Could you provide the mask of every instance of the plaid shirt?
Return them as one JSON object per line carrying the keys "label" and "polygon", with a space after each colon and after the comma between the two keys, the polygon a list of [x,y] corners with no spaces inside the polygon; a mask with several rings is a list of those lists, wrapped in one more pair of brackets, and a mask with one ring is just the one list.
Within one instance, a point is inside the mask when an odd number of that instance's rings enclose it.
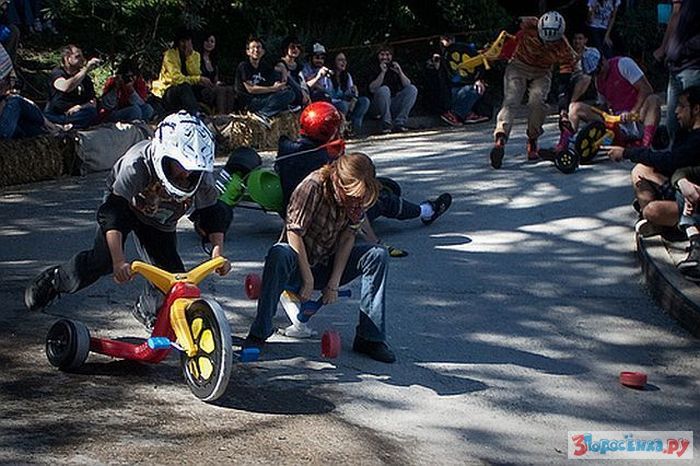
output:
{"label": "plaid shirt", "polygon": [[348,228],[357,231],[364,220],[364,218],[356,225],[351,225],[344,208],[337,203],[331,190],[330,181],[324,184],[321,178],[320,169],[309,174],[297,187],[292,194],[287,210],[286,225],[283,239],[286,240],[286,232],[290,231],[299,234],[303,239],[307,254],[308,261],[311,267],[320,264],[327,264],[328,260],[337,250],[340,233]]}
{"label": "plaid shirt", "polygon": [[533,27],[529,25],[517,33],[518,39],[518,45],[513,55],[513,59],[534,67],[545,69],[551,68],[554,64],[574,66],[578,57],[566,38],[547,45],[543,44],[538,35],[536,23]]}

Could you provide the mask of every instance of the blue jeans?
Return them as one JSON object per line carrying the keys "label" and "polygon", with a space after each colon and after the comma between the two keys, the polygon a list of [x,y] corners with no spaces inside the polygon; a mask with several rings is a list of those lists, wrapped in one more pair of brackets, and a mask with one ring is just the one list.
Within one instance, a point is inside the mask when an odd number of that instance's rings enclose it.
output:
{"label": "blue jeans", "polygon": [[147,122],[150,121],[154,114],[154,110],[152,106],[148,104],[142,104],[140,105],[134,105],[110,112],[108,119],[111,122],[130,122],[138,120]]}
{"label": "blue jeans", "polygon": [[80,129],[89,127],[92,123],[96,121],[98,114],[96,107],[92,106],[90,107],[86,107],[76,112],[69,115],[49,112],[45,112],[45,115],[48,120],[54,123],[61,124],[72,124],[74,128]]}
{"label": "blue jeans", "polygon": [[678,130],[679,126],[675,113],[679,94],[685,89],[691,86],[700,85],[700,70],[687,69],[675,74],[670,74],[667,90],[667,127],[669,132],[670,140],[673,141]]}
{"label": "blue jeans", "polygon": [[474,85],[469,85],[457,88],[452,88],[452,108],[454,113],[463,120],[471,112],[473,107],[481,96]]}
{"label": "blue jeans", "polygon": [[[357,335],[370,341],[385,341],[385,287],[387,275],[388,255],[387,250],[382,246],[370,244],[356,244],[353,248],[340,282],[343,285],[362,275],[359,323],[356,328]],[[267,254],[262,277],[262,288],[258,302],[256,317],[250,328],[249,335],[265,340],[274,333],[273,318],[277,312],[279,299],[283,291],[288,288],[298,288],[301,284],[301,277],[298,267],[298,256],[292,247],[285,243],[277,243],[271,247]],[[312,270],[316,289],[324,289],[330,276],[334,257],[330,257],[328,265],[315,266]]]}
{"label": "blue jeans", "polygon": [[353,130],[356,134],[362,132],[363,119],[369,108],[370,104],[370,99],[364,96],[360,96],[357,101],[353,110],[349,113],[349,102],[344,100],[334,101],[333,104],[352,124]]}
{"label": "blue jeans", "polygon": [[11,95],[6,98],[6,104],[0,116],[0,139],[12,139],[36,136],[45,132],[44,125],[44,116],[39,108],[32,102],[19,96]]}
{"label": "blue jeans", "polygon": [[289,88],[287,89],[269,94],[252,96],[248,105],[248,109],[252,112],[257,113],[269,118],[289,109],[289,107],[295,98],[295,94],[293,90]]}

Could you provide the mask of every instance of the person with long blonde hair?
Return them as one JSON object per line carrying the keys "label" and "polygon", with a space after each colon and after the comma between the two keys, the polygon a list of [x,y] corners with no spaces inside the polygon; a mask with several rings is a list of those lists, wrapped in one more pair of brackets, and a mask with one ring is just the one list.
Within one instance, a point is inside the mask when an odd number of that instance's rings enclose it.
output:
{"label": "person with long blonde hair", "polygon": [[385,288],[389,255],[385,247],[377,244],[355,243],[355,237],[366,220],[365,211],[377,201],[380,189],[373,161],[364,153],[350,153],[309,174],[293,192],[288,206],[285,225],[280,241],[271,247],[266,257],[262,279],[262,287],[255,317],[244,346],[262,348],[266,340],[274,333],[273,320],[283,290],[295,290],[302,301],[309,300],[314,290],[321,290],[323,304],[331,304],[337,300],[339,287],[362,275],[359,321],[352,349],[379,361],[390,363],[395,362],[395,355],[386,342],[385,317]]}

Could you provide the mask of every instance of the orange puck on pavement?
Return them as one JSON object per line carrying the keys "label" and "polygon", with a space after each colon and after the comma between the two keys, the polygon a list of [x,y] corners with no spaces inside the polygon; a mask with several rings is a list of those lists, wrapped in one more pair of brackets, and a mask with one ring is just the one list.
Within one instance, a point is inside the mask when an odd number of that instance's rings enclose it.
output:
{"label": "orange puck on pavement", "polygon": [[619,380],[622,385],[633,388],[641,389],[645,387],[647,383],[647,374],[643,372],[630,372],[624,371],[620,373]]}
{"label": "orange puck on pavement", "polygon": [[341,340],[339,332],[334,330],[328,330],[323,333],[321,341],[321,356],[325,358],[329,358],[333,359],[339,356],[341,349]]}

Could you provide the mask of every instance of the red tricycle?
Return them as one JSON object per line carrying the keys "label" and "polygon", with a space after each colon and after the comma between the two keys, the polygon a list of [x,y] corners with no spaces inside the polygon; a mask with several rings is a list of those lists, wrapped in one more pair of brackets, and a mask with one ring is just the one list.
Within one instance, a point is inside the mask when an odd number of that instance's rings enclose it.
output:
{"label": "red tricycle", "polygon": [[137,261],[131,264],[132,271],[141,275],[166,295],[163,303],[158,312],[150,338],[140,343],[133,343],[116,339],[92,337],[83,322],[65,319],[60,320],[51,327],[46,338],[46,353],[50,363],[61,370],[70,371],[78,369],[86,360],[90,351],[117,358],[157,364],[165,359],[173,347],[180,351],[180,364],[187,383],[193,394],[202,401],[209,402],[216,400],[225,392],[230,376],[233,354],[230,326],[222,309],[216,301],[202,297],[198,284],[226,261],[222,256],[208,260],[186,273],[171,274],[152,265]]}

